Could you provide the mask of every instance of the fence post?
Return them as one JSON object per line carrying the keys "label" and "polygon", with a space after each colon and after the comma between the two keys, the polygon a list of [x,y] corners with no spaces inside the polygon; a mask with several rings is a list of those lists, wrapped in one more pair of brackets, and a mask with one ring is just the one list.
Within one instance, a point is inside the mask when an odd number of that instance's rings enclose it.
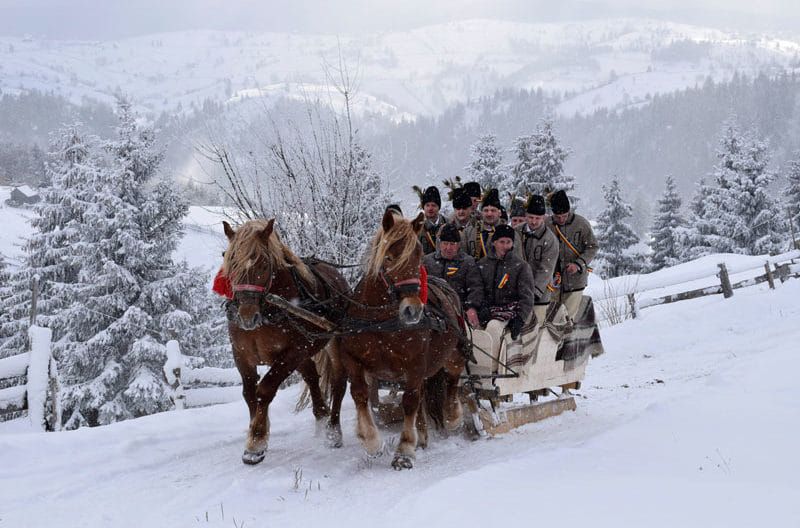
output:
{"label": "fence post", "polygon": [[36,323],[38,290],[38,283],[39,279],[38,274],[33,276],[31,285],[32,291],[30,316],[29,327],[33,327]]}
{"label": "fence post", "polygon": [[773,273],[770,267],[769,261],[768,260],[765,264],[766,275],[767,279],[770,289],[775,289],[775,286]]}
{"label": "fence post", "polygon": [[163,368],[166,379],[173,391],[172,397],[176,410],[183,410],[185,407],[185,396],[183,386],[181,382],[181,371],[183,364],[183,359],[180,350],[179,343],[175,340],[169,340],[166,345],[167,360]]}
{"label": "fence post", "polygon": [[730,281],[727,269],[725,263],[719,263],[718,266],[720,269],[718,276],[720,278],[722,290],[724,298],[729,298],[733,296],[733,290]]}
{"label": "fence post", "polygon": [[32,326],[28,330],[30,345],[30,354],[27,378],[26,396],[28,404],[28,415],[32,425],[44,431],[48,430],[48,423],[46,415],[47,396],[50,380],[51,349],[52,331],[48,328]]}
{"label": "fence post", "polygon": [[636,319],[638,315],[638,309],[634,293],[628,293],[627,296],[630,312],[631,318]]}

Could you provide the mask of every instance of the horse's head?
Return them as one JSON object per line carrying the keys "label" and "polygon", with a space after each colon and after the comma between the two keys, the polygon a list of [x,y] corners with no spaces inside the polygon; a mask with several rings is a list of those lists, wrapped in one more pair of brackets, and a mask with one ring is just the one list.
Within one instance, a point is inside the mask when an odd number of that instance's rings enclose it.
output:
{"label": "horse's head", "polygon": [[399,298],[398,318],[404,324],[411,325],[419,322],[423,312],[423,304],[420,298],[420,266],[422,255],[422,249],[417,237],[423,225],[424,217],[422,213],[413,221],[404,220],[387,210],[382,221],[382,232],[373,253],[369,266],[368,273],[382,277],[393,294]]}
{"label": "horse's head", "polygon": [[260,220],[251,220],[235,231],[227,222],[223,222],[224,230],[229,242],[224,258],[223,272],[231,282],[235,302],[239,305],[236,314],[238,326],[244,330],[254,330],[262,324],[263,320],[262,312],[264,295],[271,289],[276,266],[274,248],[276,242],[273,238],[274,218],[268,221]]}

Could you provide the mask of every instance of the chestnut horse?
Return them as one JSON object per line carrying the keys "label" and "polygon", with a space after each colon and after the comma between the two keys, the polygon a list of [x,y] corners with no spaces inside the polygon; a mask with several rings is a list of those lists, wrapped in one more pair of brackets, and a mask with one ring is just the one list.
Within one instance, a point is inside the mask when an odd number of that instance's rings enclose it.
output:
{"label": "chestnut horse", "polygon": [[[420,298],[420,267],[422,251],[418,238],[423,222],[422,213],[412,222],[387,211],[377,234],[368,253],[367,269],[353,296],[355,301],[349,304],[336,348],[351,383],[351,393],[357,409],[357,435],[370,456],[379,455],[383,446],[368,405],[369,391],[366,374],[375,379],[399,382],[403,388],[402,404],[404,416],[403,429],[392,463],[395,469],[412,468],[418,441],[421,448],[428,442],[421,403],[425,401],[430,407],[432,416],[444,416],[445,425],[450,431],[461,425],[461,405],[458,398],[458,382],[465,365],[463,333],[458,321],[462,316],[460,304],[439,287],[436,294],[430,296],[430,306],[423,305]],[[332,395],[333,412],[339,409],[344,392],[342,384],[335,384]]]}
{"label": "chestnut horse", "polygon": [[[229,244],[225,253],[222,272],[231,283],[234,297],[228,306],[229,332],[236,366],[242,378],[243,396],[249,408],[250,420],[249,431],[242,459],[246,464],[256,464],[264,460],[269,438],[269,406],[282,382],[295,370],[299,371],[309,388],[315,418],[320,422],[330,413],[320,387],[320,379],[313,357],[329,343],[330,339],[318,333],[319,329],[303,321],[296,320],[265,302],[265,295],[269,293],[282,297],[335,322],[345,311],[344,301],[350,290],[343,276],[332,266],[316,262],[307,265],[284,245],[273,230],[273,220],[249,220],[235,231],[227,222],[222,222]],[[269,365],[270,369],[259,382],[257,365]]]}

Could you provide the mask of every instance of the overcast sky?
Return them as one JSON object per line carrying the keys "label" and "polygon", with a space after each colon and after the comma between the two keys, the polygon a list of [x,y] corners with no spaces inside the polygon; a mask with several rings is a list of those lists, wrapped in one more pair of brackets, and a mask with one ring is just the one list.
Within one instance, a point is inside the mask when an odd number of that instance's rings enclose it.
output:
{"label": "overcast sky", "polygon": [[111,39],[156,32],[192,29],[227,29],[338,33],[356,33],[405,29],[451,20],[484,17],[533,22],[548,22],[602,17],[645,16],[725,28],[790,30],[800,33],[800,0],[469,0],[298,0],[288,1],[266,0],[0,0],[0,35],[31,35],[62,39]]}

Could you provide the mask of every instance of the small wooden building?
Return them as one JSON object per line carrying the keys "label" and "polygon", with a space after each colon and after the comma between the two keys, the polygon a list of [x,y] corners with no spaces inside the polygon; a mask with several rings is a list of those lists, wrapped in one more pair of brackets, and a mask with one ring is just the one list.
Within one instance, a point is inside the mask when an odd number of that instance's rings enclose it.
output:
{"label": "small wooden building", "polygon": [[40,198],[38,191],[27,185],[22,185],[11,190],[9,201],[11,205],[17,205],[32,204],[38,202]]}

